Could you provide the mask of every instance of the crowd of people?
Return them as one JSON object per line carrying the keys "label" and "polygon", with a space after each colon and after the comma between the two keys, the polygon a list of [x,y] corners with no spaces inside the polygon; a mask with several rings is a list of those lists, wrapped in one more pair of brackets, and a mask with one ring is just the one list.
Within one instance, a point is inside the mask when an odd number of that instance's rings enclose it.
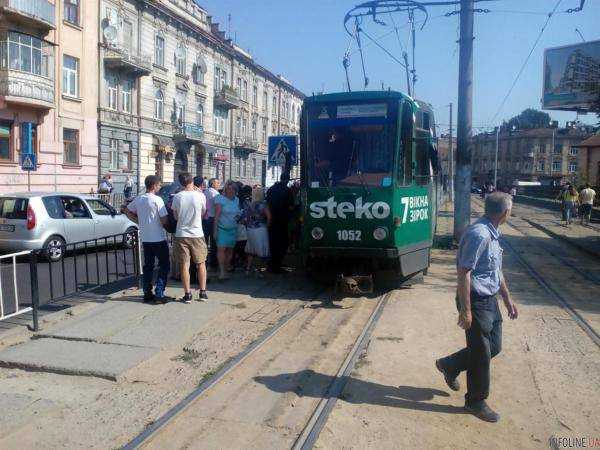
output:
{"label": "crowd of people", "polygon": [[[127,216],[138,224],[144,257],[143,276],[144,303],[165,302],[169,299],[165,293],[169,274],[174,268],[180,276],[185,295],[179,300],[185,303],[207,300],[207,280],[209,270],[214,269],[216,277],[224,282],[236,268],[243,268],[247,275],[263,276],[265,270],[278,274],[283,272],[282,264],[289,247],[290,225],[296,204],[293,191],[289,186],[289,176],[285,174],[265,193],[263,186],[248,186],[228,180],[221,189],[220,180],[214,178],[209,180],[186,173],[181,173],[178,178],[181,188],[166,204],[158,194],[162,181],[156,176],[148,176],[145,180],[146,192],[133,199],[124,210]],[[190,267],[197,278],[199,288],[197,296],[192,294]],[[167,232],[173,234],[172,259],[167,238]],[[157,281],[153,287],[153,275],[158,262]]]}
{"label": "crowd of people", "polygon": [[559,193],[556,199],[561,202],[562,219],[567,227],[571,225],[573,218],[579,214],[582,225],[590,223],[596,192],[591,188],[590,184],[586,184],[580,192],[578,192],[575,186],[567,183]]}

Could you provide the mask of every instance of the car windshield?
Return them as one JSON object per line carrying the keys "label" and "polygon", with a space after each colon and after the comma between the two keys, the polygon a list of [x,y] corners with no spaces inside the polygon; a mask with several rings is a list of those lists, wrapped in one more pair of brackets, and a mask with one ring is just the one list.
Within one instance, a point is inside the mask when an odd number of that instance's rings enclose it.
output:
{"label": "car windshield", "polygon": [[323,104],[313,105],[308,108],[308,148],[309,182],[311,187],[362,186],[391,186],[394,152],[397,131],[397,103],[384,103]]}
{"label": "car windshield", "polygon": [[0,218],[7,219],[26,220],[27,218],[28,199],[20,198],[0,198]]}

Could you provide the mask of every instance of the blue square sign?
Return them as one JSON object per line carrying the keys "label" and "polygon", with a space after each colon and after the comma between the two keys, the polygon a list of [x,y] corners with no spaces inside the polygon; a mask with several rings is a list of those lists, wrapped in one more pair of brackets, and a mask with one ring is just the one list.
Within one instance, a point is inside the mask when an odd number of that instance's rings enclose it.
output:
{"label": "blue square sign", "polygon": [[297,161],[297,152],[298,140],[296,135],[283,135],[281,136],[273,136],[269,137],[268,160],[269,167],[277,166],[284,167],[286,158],[289,158],[291,166],[296,165]]}
{"label": "blue square sign", "polygon": [[20,161],[21,169],[25,171],[36,171],[37,167],[36,154],[30,153],[22,153],[20,159]]}

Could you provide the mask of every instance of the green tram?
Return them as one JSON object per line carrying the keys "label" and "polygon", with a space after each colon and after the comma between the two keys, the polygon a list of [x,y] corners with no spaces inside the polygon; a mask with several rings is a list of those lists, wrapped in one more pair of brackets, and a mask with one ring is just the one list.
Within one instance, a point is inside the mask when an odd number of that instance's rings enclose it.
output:
{"label": "green tram", "polygon": [[327,94],[309,97],[305,100],[301,125],[302,248],[307,268],[316,279],[356,277],[386,284],[400,282],[428,269],[440,197],[434,114],[431,106],[395,91],[374,91]]}

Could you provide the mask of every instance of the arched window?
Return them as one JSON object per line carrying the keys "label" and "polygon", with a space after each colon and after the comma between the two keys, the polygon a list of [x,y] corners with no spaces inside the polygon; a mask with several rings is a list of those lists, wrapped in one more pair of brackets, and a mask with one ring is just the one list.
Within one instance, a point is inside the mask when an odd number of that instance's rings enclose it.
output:
{"label": "arched window", "polygon": [[197,125],[201,127],[203,126],[204,114],[204,109],[202,104],[200,102],[197,107]]}
{"label": "arched window", "polygon": [[199,54],[196,59],[194,66],[193,73],[193,80],[196,84],[205,85],[205,75],[207,71],[206,63],[203,57]]}
{"label": "arched window", "polygon": [[176,73],[180,75],[186,75],[186,63],[187,51],[183,43],[180,43],[177,48],[175,52],[175,61]]}
{"label": "arched window", "polygon": [[158,120],[164,120],[164,96],[163,92],[159,89],[157,89],[155,93],[154,104],[154,118]]}

